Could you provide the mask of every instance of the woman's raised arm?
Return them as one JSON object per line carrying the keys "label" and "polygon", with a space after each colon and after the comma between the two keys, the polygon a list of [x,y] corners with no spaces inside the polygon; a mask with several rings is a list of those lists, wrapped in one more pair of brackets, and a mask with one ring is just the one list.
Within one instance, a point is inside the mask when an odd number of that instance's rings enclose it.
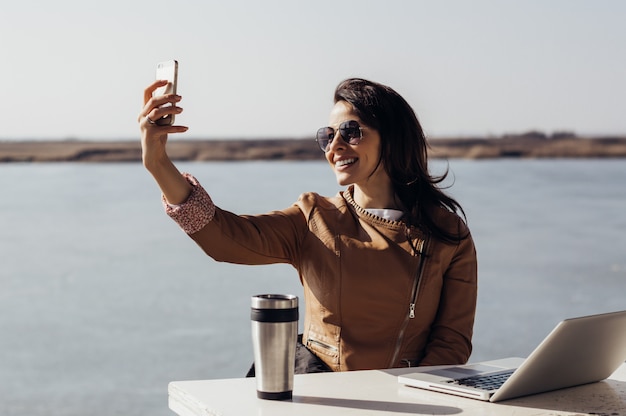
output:
{"label": "woman's raised arm", "polygon": [[154,122],[167,114],[180,114],[183,109],[177,105],[181,99],[180,95],[170,94],[153,97],[155,89],[165,85],[168,81],[156,81],[144,90],[144,106],[138,117],[141,132],[142,158],[143,164],[156,181],[168,203],[173,204],[183,203],[188,197],[191,191],[191,186],[172,162],[165,149],[169,133],[181,133],[187,131],[189,127],[183,126],[158,125]]}

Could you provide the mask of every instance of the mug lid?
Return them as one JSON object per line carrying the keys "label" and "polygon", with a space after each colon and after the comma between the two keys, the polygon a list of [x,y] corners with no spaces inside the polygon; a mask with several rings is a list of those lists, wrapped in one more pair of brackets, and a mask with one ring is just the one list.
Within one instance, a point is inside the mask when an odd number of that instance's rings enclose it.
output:
{"label": "mug lid", "polygon": [[258,309],[289,309],[298,307],[298,297],[294,295],[288,294],[260,294],[251,297],[251,307]]}

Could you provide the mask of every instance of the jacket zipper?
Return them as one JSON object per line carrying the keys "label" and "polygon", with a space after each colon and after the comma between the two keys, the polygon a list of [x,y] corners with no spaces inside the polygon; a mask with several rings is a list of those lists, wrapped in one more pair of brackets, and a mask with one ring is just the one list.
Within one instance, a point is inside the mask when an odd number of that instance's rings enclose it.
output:
{"label": "jacket zipper", "polygon": [[425,261],[425,256],[426,240],[420,240],[416,247],[416,251],[420,253],[420,259],[417,274],[413,286],[412,291],[411,302],[409,306],[409,318],[414,320],[415,316],[415,307],[417,298],[419,291],[421,280],[423,270]]}
{"label": "jacket zipper", "polygon": [[415,253],[419,253],[420,258],[416,275],[413,283],[411,296],[409,306],[409,313],[405,318],[401,328],[397,339],[396,346],[390,365],[391,368],[396,361],[400,352],[405,332],[410,320],[415,318],[415,308],[420,286],[425,260],[425,255],[427,244],[427,240],[419,240],[417,245],[411,244]]}
{"label": "jacket zipper", "polygon": [[335,353],[339,350],[334,346],[330,345],[314,339],[309,338],[306,343],[310,346],[311,345],[315,345],[322,348],[333,352]]}

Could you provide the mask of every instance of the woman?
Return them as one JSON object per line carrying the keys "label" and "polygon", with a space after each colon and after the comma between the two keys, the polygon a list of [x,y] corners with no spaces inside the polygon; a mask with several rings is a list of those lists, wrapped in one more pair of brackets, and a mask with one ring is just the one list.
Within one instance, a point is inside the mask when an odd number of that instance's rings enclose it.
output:
{"label": "woman", "polygon": [[436,187],[444,179],[430,177],[427,165],[427,144],[421,127],[412,109],[404,99],[388,87],[361,79],[347,79],[336,88],[329,126],[317,131],[317,140],[339,183],[347,188],[333,197],[324,197],[314,193],[304,193],[292,207],[264,215],[241,216],[217,208],[195,178],[176,169],[164,149],[168,134],[186,131],[184,126],[158,126],[152,121],[163,115],[181,113],[178,96],[152,97],[152,91],[165,84],[158,81],[146,89],[139,119],[142,132],[143,162],[162,190],[166,211],[208,255],[218,261],[246,264],[288,263],[296,267],[303,285],[306,307],[302,342],[333,371],[465,363],[470,355],[477,291],[477,268],[475,248],[469,230],[456,212],[462,212],[460,205]]}

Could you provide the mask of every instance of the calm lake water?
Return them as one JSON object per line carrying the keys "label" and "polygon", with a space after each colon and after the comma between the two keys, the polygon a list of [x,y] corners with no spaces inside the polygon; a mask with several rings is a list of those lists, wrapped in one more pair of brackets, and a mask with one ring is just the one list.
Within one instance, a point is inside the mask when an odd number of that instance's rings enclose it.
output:
{"label": "calm lake water", "polygon": [[[139,164],[0,164],[0,256],[0,415],[171,415],[167,407],[167,382],[177,380],[243,377],[251,362],[249,311],[249,296],[262,292],[289,292],[302,296],[297,274],[290,266],[242,266],[214,263],[163,214],[156,185]],[[511,160],[475,161],[450,160],[450,191],[464,206],[479,254],[479,300],[472,361],[527,355],[558,321],[566,317],[626,309],[626,160]],[[220,206],[238,213],[260,213],[289,206],[304,190],[334,195],[339,188],[324,162],[247,162],[243,163],[185,163],[178,166],[196,175]],[[436,160],[431,170],[441,173],[448,165]]]}

